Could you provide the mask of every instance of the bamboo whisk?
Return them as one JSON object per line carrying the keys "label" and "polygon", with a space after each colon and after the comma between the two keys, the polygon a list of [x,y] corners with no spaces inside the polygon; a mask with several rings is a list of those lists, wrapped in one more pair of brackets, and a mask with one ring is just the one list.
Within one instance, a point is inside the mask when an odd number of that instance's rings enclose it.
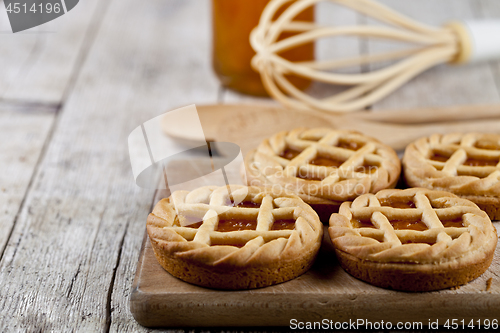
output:
{"label": "bamboo whisk", "polygon": [[[252,60],[252,66],[260,72],[263,83],[270,95],[287,106],[299,109],[315,109],[334,112],[348,112],[362,109],[383,98],[420,73],[431,67],[443,63],[464,63],[470,61],[500,56],[500,23],[496,21],[468,22],[455,22],[442,27],[433,27],[418,22],[372,0],[296,0],[276,20],[272,21],[278,9],[293,0],[271,0],[262,13],[259,24],[251,33],[250,42],[256,54]],[[300,62],[291,62],[281,57],[278,53],[321,38],[343,35],[392,40],[413,44],[407,49],[357,57],[324,61]],[[320,26],[313,23],[293,21],[294,17],[305,9],[321,1],[329,1],[349,8],[387,24],[389,26]],[[345,86],[349,88],[329,98],[317,99],[299,90],[287,80],[286,74],[292,74],[329,84]],[[342,68],[385,61],[393,61],[389,66],[368,73],[352,74],[342,74],[333,72]],[[283,31],[296,32],[296,35],[277,41]]]}

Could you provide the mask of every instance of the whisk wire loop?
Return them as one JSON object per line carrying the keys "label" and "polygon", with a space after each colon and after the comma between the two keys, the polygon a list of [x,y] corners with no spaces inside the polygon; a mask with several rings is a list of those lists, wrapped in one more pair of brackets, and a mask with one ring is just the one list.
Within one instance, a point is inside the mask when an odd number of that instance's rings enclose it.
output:
{"label": "whisk wire loop", "polygon": [[[256,52],[251,65],[260,72],[263,83],[270,95],[287,106],[304,110],[312,108],[324,111],[337,112],[348,112],[365,108],[386,96],[423,71],[440,63],[452,62],[460,51],[460,37],[452,27],[436,28],[416,21],[372,0],[294,0],[274,21],[277,11],[292,0],[272,0],[263,11],[259,24],[251,33],[250,42]],[[405,49],[355,57],[322,61],[292,62],[282,57],[280,53],[322,38],[348,36],[396,41],[413,45]],[[298,14],[321,1],[327,1],[344,6],[384,23],[389,26],[321,26],[307,22],[293,21]],[[294,75],[329,84],[347,87],[344,91],[330,97],[321,99],[313,97],[298,89],[288,80],[287,75]],[[390,62],[390,64],[367,73],[354,73],[346,74],[331,71],[350,67]],[[281,33],[293,31],[297,34],[279,41]]]}

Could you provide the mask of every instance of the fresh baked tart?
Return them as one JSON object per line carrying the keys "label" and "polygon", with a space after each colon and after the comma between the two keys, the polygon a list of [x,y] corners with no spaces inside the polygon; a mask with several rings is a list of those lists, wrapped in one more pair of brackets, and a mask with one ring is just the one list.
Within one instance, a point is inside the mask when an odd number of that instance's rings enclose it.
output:
{"label": "fresh baked tart", "polygon": [[401,168],[399,160],[394,150],[374,139],[354,131],[336,130],[325,128],[306,129],[300,128],[287,132],[280,132],[262,142],[257,148],[246,155],[242,172],[246,172],[246,180],[249,185],[283,187],[295,193],[314,208],[326,225],[331,214],[337,211],[342,202],[353,199],[364,193],[374,193],[382,189],[394,187],[398,180]]}
{"label": "fresh baked tart", "polygon": [[462,285],[478,277],[485,272],[491,263],[497,242],[497,233],[487,214],[470,201],[456,196],[448,192],[431,190],[420,188],[412,188],[403,190],[383,190],[375,194],[365,194],[350,202],[342,203],[338,214],[333,214],[330,219],[329,234],[334,246],[340,264],[348,273],[359,279],[380,287],[408,291],[430,291]]}
{"label": "fresh baked tart", "polygon": [[406,183],[410,186],[449,191],[461,197],[472,201],[487,213],[492,220],[500,220],[500,135],[492,134],[469,133],[467,134],[452,134],[442,135],[438,134],[422,138],[411,144],[406,148],[403,160],[404,174]]}
{"label": "fresh baked tart", "polygon": [[176,191],[170,197],[159,202],[147,219],[147,231],[157,259],[164,269],[174,276],[187,282],[206,287],[221,289],[246,289],[263,287],[290,280],[306,272],[312,264],[320,247],[323,231],[323,227],[316,213],[297,196],[278,193],[262,188],[231,185],[229,192],[227,187],[204,187],[191,191]]}

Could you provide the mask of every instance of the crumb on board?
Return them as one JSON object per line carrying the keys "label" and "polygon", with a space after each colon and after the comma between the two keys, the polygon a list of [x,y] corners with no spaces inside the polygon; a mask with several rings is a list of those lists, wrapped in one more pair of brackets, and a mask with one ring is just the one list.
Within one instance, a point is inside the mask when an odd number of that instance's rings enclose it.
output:
{"label": "crumb on board", "polygon": [[454,286],[449,289],[451,290],[456,290],[460,289],[460,286]]}
{"label": "crumb on board", "polygon": [[491,287],[492,283],[493,278],[492,280],[491,276],[486,282],[486,291],[489,291]]}

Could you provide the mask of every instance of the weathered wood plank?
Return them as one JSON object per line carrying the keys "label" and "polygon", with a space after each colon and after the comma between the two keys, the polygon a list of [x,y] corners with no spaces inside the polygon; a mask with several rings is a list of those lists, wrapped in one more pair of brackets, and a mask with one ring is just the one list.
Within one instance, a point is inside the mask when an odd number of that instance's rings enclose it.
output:
{"label": "weathered wood plank", "polygon": [[[478,15],[477,16],[481,18],[488,19],[493,19],[500,20],[500,2],[493,0],[481,0],[479,1],[473,1],[473,5]],[[496,85],[499,95],[500,93],[500,60],[496,60],[494,61],[490,61],[489,63]]]}
{"label": "weathered wood plank", "polygon": [[2,168],[0,175],[0,206],[2,210],[0,214],[0,261],[2,257],[22,203],[45,144],[49,138],[56,114],[56,109],[48,107],[38,106],[29,107],[5,103],[0,105],[0,123],[2,127],[0,134],[0,164]]}
{"label": "weathered wood plank", "polygon": [[[383,100],[374,105],[372,109],[407,109],[419,107],[467,104],[484,104],[500,102],[500,96],[495,86],[494,78],[489,64],[483,63],[463,66],[440,65],[421,74]],[[450,0],[434,1],[430,0],[412,1],[382,0],[383,3],[400,12],[419,21],[436,26],[440,26],[454,19],[471,19],[478,18],[473,0]],[[373,53],[394,49],[394,44],[369,42],[369,52]]]}
{"label": "weathered wood plank", "polygon": [[[164,59],[164,66],[162,84],[157,93],[160,98],[160,106],[163,110],[172,109],[182,105],[195,103],[200,105],[215,103],[218,97],[220,85],[211,69],[210,1],[180,0],[166,2],[157,0],[151,9],[151,13],[159,11],[165,14],[165,21],[159,22],[162,26],[163,35],[167,34],[169,38],[160,38],[164,42],[158,59]],[[145,220],[152,206],[148,210],[131,223],[123,244],[120,263],[116,272],[116,277],[111,300],[112,315],[111,332],[127,332],[150,331],[137,323],[133,318],[129,309],[129,297],[138,259],[141,244],[145,229]],[[147,202],[152,205],[158,201],[158,197]],[[163,91],[169,96],[162,96]]]}
{"label": "weathered wood plank", "polygon": [[0,283],[3,287],[0,296],[0,325],[5,331],[20,330],[139,331],[143,329],[133,320],[128,308],[128,296],[136,266],[146,221],[154,191],[138,189],[133,180],[127,149],[127,136],[137,125],[169,109],[192,103],[212,103],[216,101],[218,84],[209,68],[209,56],[207,8],[208,2],[190,1],[149,1],[145,6],[137,6],[136,0],[112,1],[95,41],[72,92],[63,108],[57,127],[21,212],[0,267]]}
{"label": "weathered wood plank", "polygon": [[71,11],[55,20],[23,32],[12,34],[4,4],[0,2],[0,78],[0,99],[30,101],[59,104],[62,100],[66,89],[72,78],[76,74],[86,52],[91,45],[94,28],[101,18],[107,6],[105,2],[94,0],[82,1]]}

